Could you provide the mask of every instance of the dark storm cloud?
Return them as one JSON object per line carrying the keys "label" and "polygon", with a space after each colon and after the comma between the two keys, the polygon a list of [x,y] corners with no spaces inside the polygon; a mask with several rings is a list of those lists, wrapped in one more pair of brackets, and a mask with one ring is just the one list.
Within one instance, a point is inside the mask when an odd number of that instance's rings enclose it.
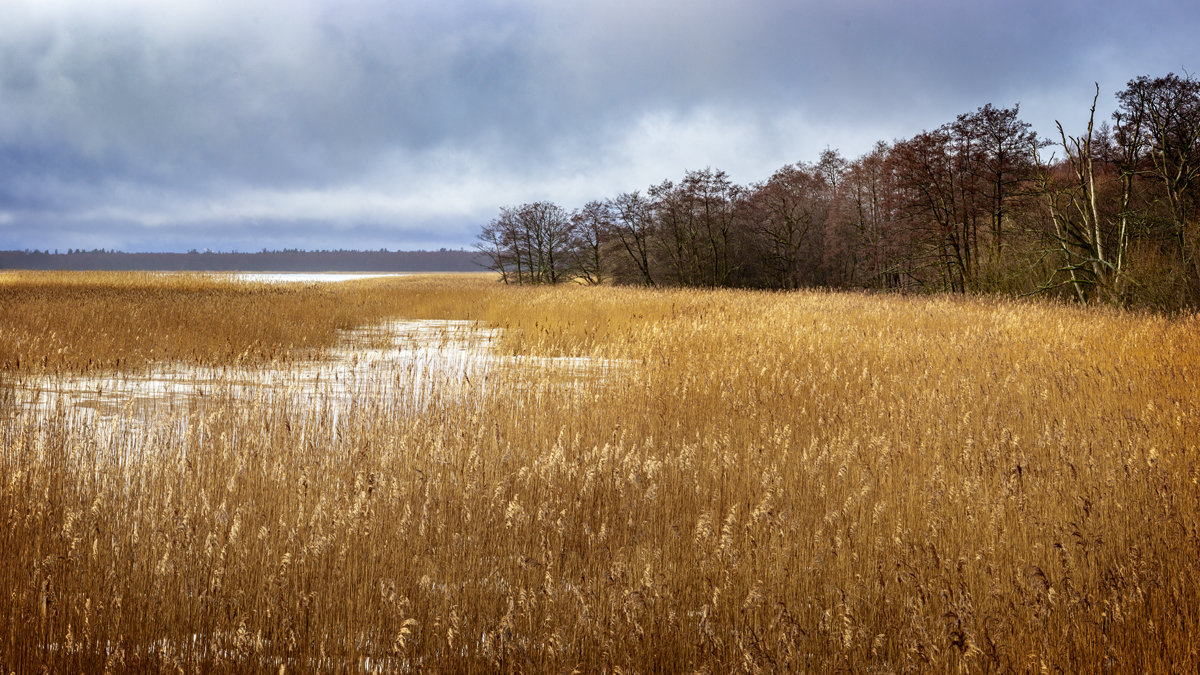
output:
{"label": "dark storm cloud", "polygon": [[855,156],[873,144],[932,127],[988,102],[1022,105],[1023,116],[1048,135],[1059,117],[1070,127],[1081,125],[1096,80],[1103,86],[1101,111],[1111,109],[1112,96],[1130,77],[1195,67],[1197,12],[1188,3],[906,2],[682,1],[652,2],[627,0],[470,2],[151,0],[8,0],[0,24],[0,247],[220,248],[468,245],[475,225],[490,218],[500,204],[546,198],[571,206],[709,165],[727,169],[738,181],[760,180],[786,161],[809,160],[829,145]]}

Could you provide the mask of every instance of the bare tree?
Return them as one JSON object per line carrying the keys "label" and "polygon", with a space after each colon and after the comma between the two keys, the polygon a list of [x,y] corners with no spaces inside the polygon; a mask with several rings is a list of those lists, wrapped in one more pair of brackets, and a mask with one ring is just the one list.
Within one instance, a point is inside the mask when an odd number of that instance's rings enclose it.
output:
{"label": "bare tree", "polygon": [[805,250],[811,239],[824,229],[829,207],[830,185],[819,169],[797,164],[785,166],[774,173],[770,179],[754,187],[747,198],[755,252],[768,275],[768,285],[779,288],[795,288],[801,285],[819,260],[815,255],[805,256]]}
{"label": "bare tree", "polygon": [[502,283],[524,283],[528,267],[525,257],[525,237],[519,221],[519,209],[503,207],[499,215],[483,228],[477,237],[476,248],[488,259],[488,268],[500,273]]}
{"label": "bare tree", "polygon": [[499,216],[486,226],[478,236],[476,246],[488,259],[490,268],[499,272],[504,283],[556,283],[564,279],[572,240],[572,225],[567,213],[561,207],[549,202],[536,202],[514,207],[503,207]]}
{"label": "bare tree", "polygon": [[889,155],[889,164],[895,177],[895,196],[898,213],[905,221],[905,225],[914,235],[909,253],[909,275],[922,276],[925,270],[936,270],[943,289],[961,292],[973,287],[977,213],[974,193],[967,183],[971,177],[967,170],[969,163],[962,154],[971,152],[965,141],[949,124],[932,131],[925,131],[909,139],[895,143]]}
{"label": "bare tree", "polygon": [[606,261],[606,249],[613,227],[613,216],[610,202],[590,201],[571,215],[573,241],[569,249],[571,257],[571,268],[574,275],[589,285],[602,284],[607,278]]}
{"label": "bare tree", "polygon": [[1059,133],[1069,172],[1069,181],[1057,180],[1052,169],[1042,162],[1034,149],[1038,170],[1037,182],[1046,204],[1054,229],[1053,236],[1058,249],[1063,254],[1064,264],[1056,272],[1066,274],[1067,279],[1059,282],[1052,278],[1042,285],[1042,289],[1069,284],[1080,301],[1097,298],[1116,303],[1121,301],[1123,293],[1125,252],[1130,240],[1125,218],[1118,216],[1115,224],[1101,212],[1098,195],[1094,120],[1099,88],[1098,83],[1090,111],[1086,134],[1080,137],[1068,136],[1058,122]]}
{"label": "bare tree", "polygon": [[518,209],[518,216],[522,231],[526,233],[529,250],[527,259],[530,263],[530,276],[533,283],[557,283],[565,278],[569,246],[571,242],[571,221],[566,211],[561,207],[550,202],[541,201],[524,205]]}
{"label": "bare tree", "polygon": [[1028,123],[1019,119],[1019,104],[1009,108],[998,108],[989,103],[972,113],[958,116],[958,124],[964,133],[978,144],[978,153],[972,157],[973,165],[970,170],[980,179],[975,187],[982,191],[989,217],[991,262],[999,263],[1003,254],[1006,210],[1015,192],[1032,177],[1034,166],[1031,148],[1042,145]]}
{"label": "bare tree", "polygon": [[891,149],[886,143],[878,142],[871,152],[850,163],[841,175],[826,228],[824,257],[826,267],[833,272],[835,281],[846,285],[882,288],[896,288],[902,284],[902,275],[907,266],[902,264],[900,251],[901,245],[894,209],[894,177],[888,159]]}
{"label": "bare tree", "polygon": [[506,284],[510,283],[508,260],[508,251],[504,239],[503,228],[498,218],[485,225],[477,236],[475,249],[485,256],[488,262],[487,268],[500,273],[500,280]]}
{"label": "bare tree", "polygon": [[1181,260],[1186,264],[1196,257],[1192,235],[1200,185],[1200,82],[1190,76],[1181,77],[1172,73],[1154,79],[1142,76],[1130,81],[1125,89],[1117,95],[1120,107],[1115,117],[1126,124],[1136,124],[1139,144],[1146,149],[1150,164],[1144,171],[1159,182],[1170,212],[1172,232]]}
{"label": "bare tree", "polygon": [[741,188],[733,183],[725,172],[709,168],[687,172],[679,187],[692,231],[698,234],[703,252],[700,258],[700,284],[711,286],[728,286],[734,270],[734,216],[735,204],[741,195]]}
{"label": "bare tree", "polygon": [[701,237],[692,206],[682,187],[669,180],[665,180],[661,183],[650,187],[647,192],[651,207],[651,216],[654,221],[656,235],[653,240],[660,265],[660,277],[667,274],[667,281],[676,285],[693,286],[703,284],[703,267],[701,249]]}
{"label": "bare tree", "polygon": [[952,292],[1048,290],[1060,288],[1081,300],[1138,301],[1165,307],[1195,303],[1200,291],[1200,84],[1191,75],[1133,79],[1119,95],[1113,126],[1095,126],[1095,96],[1086,134],[1076,137],[1057,130],[1063,157],[1043,162],[1039,152],[1051,142],[1040,139],[1020,117],[1020,106],[984,105],[930,131],[889,144],[881,142],[869,153],[850,162],[830,148],[821,153],[818,163],[788,165],[748,189],[735,184],[725,172],[710,167],[603,201],[592,201],[569,214],[547,201],[506,208],[479,233],[477,248],[505,283],[555,283],[570,277],[589,283],[790,288],[817,284]]}
{"label": "bare tree", "polygon": [[817,163],[813,169],[824,179],[831,190],[836,191],[840,185],[842,178],[850,166],[850,162],[846,159],[835,149],[827,148],[821,152]]}
{"label": "bare tree", "polygon": [[625,259],[635,269],[638,282],[651,286],[655,285],[651,263],[651,244],[655,231],[650,202],[640,195],[638,191],[619,194],[609,205],[615,217],[612,234],[619,247],[627,255]]}

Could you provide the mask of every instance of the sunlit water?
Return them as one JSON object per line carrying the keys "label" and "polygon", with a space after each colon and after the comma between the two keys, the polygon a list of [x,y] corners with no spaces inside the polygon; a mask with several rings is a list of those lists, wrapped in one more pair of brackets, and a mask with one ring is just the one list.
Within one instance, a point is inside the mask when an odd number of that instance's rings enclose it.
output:
{"label": "sunlit water", "polygon": [[282,272],[278,273],[235,273],[233,277],[239,280],[255,282],[281,283],[296,282],[312,283],[319,282],[336,282],[375,278],[409,276],[405,273],[295,273]]}
{"label": "sunlit water", "polygon": [[467,321],[415,320],[393,322],[345,332],[337,347],[310,361],[240,367],[207,368],[165,365],[140,374],[110,374],[102,376],[60,376],[40,378],[20,383],[15,393],[17,407],[27,409],[65,409],[88,417],[104,419],[116,416],[151,419],[165,411],[179,411],[202,399],[226,396],[245,401],[289,400],[306,409],[325,412],[336,418],[352,405],[391,409],[421,405],[434,400],[453,400],[488,386],[489,377],[500,369],[534,369],[563,378],[596,377],[616,366],[615,362],[600,359],[511,357],[497,354],[494,346],[500,331]]}

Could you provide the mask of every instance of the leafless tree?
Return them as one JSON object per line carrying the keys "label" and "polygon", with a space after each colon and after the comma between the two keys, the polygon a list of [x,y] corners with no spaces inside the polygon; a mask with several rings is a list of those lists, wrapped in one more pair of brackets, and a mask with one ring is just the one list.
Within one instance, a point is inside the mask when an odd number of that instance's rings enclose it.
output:
{"label": "leafless tree", "polygon": [[606,268],[607,262],[607,247],[613,228],[613,216],[610,202],[590,201],[571,215],[573,241],[569,248],[572,273],[578,278],[590,285],[602,284],[608,277]]}
{"label": "leafless tree", "polygon": [[1063,257],[1063,265],[1056,271],[1067,275],[1064,281],[1047,280],[1043,288],[1069,284],[1080,302],[1096,297],[1111,302],[1121,302],[1125,277],[1125,254],[1129,241],[1127,220],[1119,215],[1115,220],[1102,213],[1098,193],[1094,119],[1099,90],[1098,84],[1090,111],[1086,134],[1078,137],[1067,135],[1059,122],[1060,141],[1069,170],[1069,180],[1057,180],[1052,169],[1035,154],[1039,170],[1037,181],[1053,225],[1054,240]]}
{"label": "leafless tree", "polygon": [[708,286],[728,286],[734,272],[735,260],[734,244],[735,204],[741,196],[741,190],[728,176],[726,172],[709,168],[687,172],[679,187],[679,191],[692,229],[699,237],[703,253],[701,257],[700,282]]}
{"label": "leafless tree", "polygon": [[889,154],[889,162],[896,181],[895,201],[898,215],[905,220],[905,227],[917,236],[912,237],[908,274],[922,277],[927,270],[936,270],[942,289],[961,292],[972,287],[975,268],[974,244],[976,240],[977,208],[970,185],[969,160],[964,160],[963,155],[971,150],[950,124],[896,143]]}
{"label": "leafless tree", "polygon": [[892,148],[881,141],[869,153],[850,163],[840,177],[826,229],[824,258],[826,267],[833,273],[833,281],[841,285],[881,288],[895,288],[902,285],[903,264],[900,251],[902,242],[898,230],[897,219],[893,211],[894,177],[887,158]]}
{"label": "leafless tree", "polygon": [[809,248],[812,239],[824,230],[830,204],[831,186],[819,169],[799,164],[782,167],[769,179],[753,188],[747,198],[754,251],[768,277],[768,286],[779,288],[795,288],[811,280],[813,268],[820,264],[820,255]]}
{"label": "leafless tree", "polygon": [[655,233],[655,225],[652,216],[650,202],[636,191],[621,194],[611,201],[610,206],[611,212],[615,215],[612,234],[617,246],[627,255],[623,258],[634,268],[637,282],[650,286],[655,285],[651,261],[651,243]]}
{"label": "leafless tree", "polygon": [[517,229],[516,210],[505,207],[499,215],[483,227],[477,238],[475,248],[487,258],[489,268],[500,274],[502,283],[524,283],[524,269],[518,242],[519,237]]}
{"label": "leafless tree", "polygon": [[789,164],[750,188],[736,185],[725,172],[710,167],[603,201],[592,201],[569,214],[547,201],[506,208],[480,232],[477,247],[505,283],[552,283],[573,277],[586,283],[789,288],[821,284],[889,289],[1068,293],[1076,298],[1182,307],[1200,304],[1200,83],[1190,75],[1132,79],[1120,94],[1112,126],[1095,126],[1096,92],[1086,133],[1075,137],[1058,128],[1062,157],[1041,160],[1046,145],[1020,117],[1020,106],[984,105],[932,130],[877,147],[851,162],[827,148],[815,164]]}
{"label": "leafless tree", "polygon": [[1143,171],[1158,181],[1170,212],[1172,233],[1181,259],[1186,265],[1198,256],[1194,243],[1195,216],[1200,195],[1200,82],[1189,75],[1182,77],[1171,73],[1165,76],[1154,78],[1143,76],[1133,79],[1117,97],[1120,107],[1115,116],[1120,124],[1135,125],[1137,139],[1127,132],[1123,139],[1145,149],[1148,165]]}
{"label": "leafless tree", "polygon": [[499,216],[483,229],[477,240],[477,248],[490,260],[490,267],[499,273],[504,283],[556,283],[564,279],[571,241],[571,220],[561,207],[549,202],[536,202],[514,207],[503,207]]}
{"label": "leafless tree", "polygon": [[999,263],[1002,258],[1006,211],[1014,195],[1027,185],[1033,174],[1034,166],[1031,148],[1043,146],[1029,124],[1019,119],[1019,104],[1009,108],[998,108],[989,103],[972,113],[960,115],[957,122],[962,134],[977,143],[977,151],[972,157],[971,173],[979,178],[973,187],[981,191],[988,213],[990,224],[990,251],[993,263]]}

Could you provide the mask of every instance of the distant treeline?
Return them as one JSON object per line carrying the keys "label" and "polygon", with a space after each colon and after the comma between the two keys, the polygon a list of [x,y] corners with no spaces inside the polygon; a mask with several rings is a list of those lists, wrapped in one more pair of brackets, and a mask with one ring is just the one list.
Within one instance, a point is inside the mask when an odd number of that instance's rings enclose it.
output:
{"label": "distant treeline", "polygon": [[464,272],[481,271],[482,257],[476,252],[444,249],[437,251],[370,251],[336,250],[304,251],[298,250],[264,251],[254,253],[197,251],[182,253],[135,253],[105,250],[69,250],[65,253],[45,251],[0,251],[0,268],[38,270],[253,271],[306,272],[338,271],[351,272],[365,271],[382,272]]}
{"label": "distant treeline", "polygon": [[763,182],[740,186],[714,168],[686,172],[682,179],[592,201],[572,212],[547,201],[504,208],[480,233],[477,248],[507,283],[554,283],[569,279],[647,285],[774,288],[820,287],[1062,296],[1082,301],[1166,309],[1198,307],[1200,295],[1200,79],[1170,75],[1132,79],[1117,95],[1117,108],[1108,119],[1098,118],[1094,99],[1087,129],[1061,130],[1052,139],[1039,138],[1019,116],[1019,108],[985,106],[911,138],[878,143],[872,151],[854,160],[827,149],[816,162],[784,166]]}

